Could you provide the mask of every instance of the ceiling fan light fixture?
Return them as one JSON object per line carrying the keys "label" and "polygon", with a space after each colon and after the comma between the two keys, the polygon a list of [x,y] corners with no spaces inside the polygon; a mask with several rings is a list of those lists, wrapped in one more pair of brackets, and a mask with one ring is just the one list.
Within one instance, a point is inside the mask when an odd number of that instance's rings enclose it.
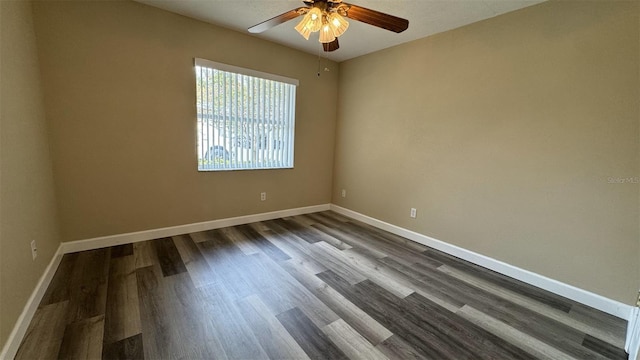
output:
{"label": "ceiling fan light fixture", "polygon": [[349,24],[342,16],[335,12],[328,13],[328,12],[317,7],[312,7],[305,15],[295,28],[297,32],[307,40],[309,39],[311,33],[315,32],[319,32],[319,41],[322,43],[331,43],[339,36],[343,34],[348,28]]}
{"label": "ceiling fan light fixture", "polygon": [[338,37],[342,35],[348,29],[349,25],[349,24],[341,15],[336,12],[334,12],[328,15],[329,26],[332,28],[335,37]]}
{"label": "ceiling fan light fixture", "polygon": [[312,32],[319,32],[319,39],[325,52],[331,52],[339,49],[338,37],[345,33],[349,26],[347,18],[397,33],[404,32],[408,28],[409,20],[381,12],[342,2],[342,0],[303,0],[305,6],[293,9],[248,28],[249,33],[261,33],[273,27],[301,16],[302,20],[295,26],[296,31],[308,41]]}

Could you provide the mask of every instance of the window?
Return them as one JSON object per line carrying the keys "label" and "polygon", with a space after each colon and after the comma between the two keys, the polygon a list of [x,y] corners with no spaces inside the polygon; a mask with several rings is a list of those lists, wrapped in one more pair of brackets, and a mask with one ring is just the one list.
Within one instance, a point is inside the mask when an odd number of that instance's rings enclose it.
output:
{"label": "window", "polygon": [[259,169],[293,168],[294,149],[295,104],[297,80],[195,58],[196,81],[197,141],[198,171],[205,171]]}

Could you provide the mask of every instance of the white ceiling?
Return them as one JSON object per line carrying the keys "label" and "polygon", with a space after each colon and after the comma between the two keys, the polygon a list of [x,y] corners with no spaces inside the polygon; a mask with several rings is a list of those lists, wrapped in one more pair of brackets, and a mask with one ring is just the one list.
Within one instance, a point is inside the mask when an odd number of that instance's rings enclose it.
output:
{"label": "white ceiling", "polygon": [[[341,49],[324,55],[330,59],[339,62],[413,40],[449,30],[542,2],[545,0],[348,0],[349,3],[398,16],[409,20],[409,29],[398,34],[349,19],[350,27],[339,39]],[[139,2],[248,34],[247,28],[285,12],[304,5],[301,0],[134,0]],[[312,54],[317,54],[321,46],[317,39],[317,33],[307,41],[293,29],[299,20],[295,19],[277,26],[263,33],[252,35]]]}

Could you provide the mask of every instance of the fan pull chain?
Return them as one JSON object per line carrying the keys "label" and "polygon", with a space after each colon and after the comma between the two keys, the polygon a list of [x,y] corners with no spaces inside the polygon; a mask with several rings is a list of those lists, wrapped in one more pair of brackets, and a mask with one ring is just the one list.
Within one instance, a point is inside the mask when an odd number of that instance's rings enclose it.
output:
{"label": "fan pull chain", "polygon": [[[321,75],[321,70],[322,66],[321,65],[321,61],[323,57],[321,57],[321,53],[322,45],[321,45],[318,51],[317,71],[317,76],[320,77]],[[325,66],[323,70],[326,72],[329,72],[330,70],[329,68]],[[329,59],[328,57],[324,58],[328,61]]]}
{"label": "fan pull chain", "polygon": [[318,49],[318,53],[317,70],[317,75],[319,78],[321,74],[320,70],[321,66],[321,53],[322,43]]}

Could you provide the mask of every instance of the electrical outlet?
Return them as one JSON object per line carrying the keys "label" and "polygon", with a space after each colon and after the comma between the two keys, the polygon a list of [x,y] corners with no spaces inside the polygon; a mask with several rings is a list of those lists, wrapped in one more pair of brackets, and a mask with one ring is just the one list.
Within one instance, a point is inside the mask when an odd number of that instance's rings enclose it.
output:
{"label": "electrical outlet", "polygon": [[37,248],[36,241],[34,240],[32,240],[30,244],[31,248],[32,258],[34,261],[37,257]]}
{"label": "electrical outlet", "polygon": [[261,192],[260,196],[260,200],[262,201],[266,201],[267,197],[267,193],[265,192]]}
{"label": "electrical outlet", "polygon": [[416,218],[417,216],[417,212],[416,208],[411,208],[410,213],[410,217],[412,218]]}
{"label": "electrical outlet", "polygon": [[342,197],[345,198],[347,193],[346,190],[347,189],[342,189],[341,194]]}

